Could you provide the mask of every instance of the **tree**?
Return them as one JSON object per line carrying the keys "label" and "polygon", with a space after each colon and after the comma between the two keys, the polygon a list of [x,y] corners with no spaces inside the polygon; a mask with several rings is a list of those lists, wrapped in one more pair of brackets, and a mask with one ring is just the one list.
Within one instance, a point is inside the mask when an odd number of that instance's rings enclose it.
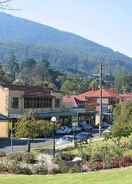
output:
{"label": "tree", "polygon": [[119,104],[115,107],[114,114],[114,123],[112,129],[112,135],[116,137],[127,136],[131,134],[132,132],[132,102],[124,103],[124,102]]}
{"label": "tree", "polygon": [[75,77],[73,78],[66,79],[62,85],[61,89],[65,94],[69,95],[73,95],[80,94],[82,92],[86,91],[89,87],[89,80],[83,79],[84,78]]}
{"label": "tree", "polygon": [[118,91],[118,92],[122,93],[128,91],[126,92],[131,91],[132,91],[132,75],[130,74],[125,73],[121,71],[119,71],[115,77],[115,86]]}
{"label": "tree", "polygon": [[16,57],[14,54],[10,54],[12,55],[9,57],[8,65],[9,65],[8,69],[9,67],[9,72],[13,82],[14,81],[16,80],[16,75],[19,73],[20,69],[19,63],[17,62]]}
{"label": "tree", "polygon": [[10,76],[6,74],[4,70],[3,69],[2,64],[0,64],[0,83],[10,83],[11,81],[10,80]]}
{"label": "tree", "polygon": [[45,120],[36,120],[32,118],[30,119],[25,118],[21,119],[21,120],[17,122],[16,127],[16,137],[19,138],[28,138],[29,142],[28,140],[28,149],[30,153],[30,144],[31,146],[30,140],[36,138],[45,137],[50,136],[53,132],[53,127],[54,129],[53,123],[50,122]]}

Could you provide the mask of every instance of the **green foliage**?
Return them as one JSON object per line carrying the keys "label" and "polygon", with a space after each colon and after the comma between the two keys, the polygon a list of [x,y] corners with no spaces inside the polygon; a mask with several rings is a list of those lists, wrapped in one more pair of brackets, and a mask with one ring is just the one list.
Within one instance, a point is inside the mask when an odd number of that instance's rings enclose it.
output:
{"label": "green foliage", "polygon": [[89,84],[89,80],[88,80],[81,78],[77,77],[73,77],[73,78],[66,79],[62,85],[61,89],[65,94],[70,95],[80,94],[80,93],[85,91],[88,90]]}
{"label": "green foliage", "polygon": [[23,153],[11,153],[7,155],[7,159],[9,160],[13,160],[17,162],[18,162],[22,161],[23,155]]}
{"label": "green foliage", "polygon": [[112,130],[112,135],[117,137],[126,136],[130,135],[132,132],[132,103],[130,102],[128,103],[121,103],[117,105],[114,111],[114,124]]}
{"label": "green foliage", "polygon": [[6,152],[2,151],[0,151],[0,158],[5,157],[6,157]]}
{"label": "green foliage", "polygon": [[49,122],[50,121],[42,120],[28,119],[24,118],[26,119],[23,119],[18,122],[17,121],[16,128],[16,137],[21,138],[31,138],[31,139],[40,137],[44,137],[44,136],[46,137],[52,134],[53,130],[53,123]]}
{"label": "green foliage", "polygon": [[128,91],[132,91],[132,75],[130,74],[125,73],[125,72],[120,71],[116,74],[115,79],[115,86],[118,91],[118,92],[122,93]]}
{"label": "green foliage", "polygon": [[132,158],[132,150],[128,150],[124,152],[123,156],[125,157]]}
{"label": "green foliage", "polygon": [[8,71],[10,74],[11,80],[12,82],[15,81],[17,75],[20,71],[20,67],[19,64],[16,59],[16,56],[12,53],[10,57],[9,56],[8,67]]}
{"label": "green foliage", "polygon": [[23,152],[25,153],[19,152],[15,153],[11,153],[7,155],[7,159],[9,160],[13,160],[17,162],[23,162],[29,164],[33,164],[35,162],[35,158],[33,154],[31,153]]}

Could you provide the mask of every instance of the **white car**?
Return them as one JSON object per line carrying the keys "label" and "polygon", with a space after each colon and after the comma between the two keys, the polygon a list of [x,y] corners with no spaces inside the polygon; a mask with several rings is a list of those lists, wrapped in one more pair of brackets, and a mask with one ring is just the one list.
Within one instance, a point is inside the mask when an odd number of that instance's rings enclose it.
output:
{"label": "white car", "polygon": [[107,135],[111,133],[112,127],[110,126],[102,132],[102,135]]}
{"label": "white car", "polygon": [[72,129],[66,126],[65,126],[61,128],[57,130],[56,129],[56,134],[70,134],[72,131]]}
{"label": "white car", "polygon": [[62,145],[70,143],[69,142],[69,141],[62,138],[61,138],[57,140],[56,141],[56,145]]}

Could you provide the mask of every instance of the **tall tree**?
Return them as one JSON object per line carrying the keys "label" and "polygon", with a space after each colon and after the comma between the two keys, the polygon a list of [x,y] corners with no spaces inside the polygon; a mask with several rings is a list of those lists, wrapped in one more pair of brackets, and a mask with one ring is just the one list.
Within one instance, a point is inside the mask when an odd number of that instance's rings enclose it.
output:
{"label": "tall tree", "polygon": [[9,57],[9,63],[8,61],[9,67],[9,71],[13,82],[14,81],[15,81],[17,73],[18,74],[20,70],[19,64],[16,59],[16,56],[14,54],[10,54],[12,55]]}
{"label": "tall tree", "polygon": [[112,130],[112,134],[117,137],[126,136],[130,135],[132,132],[132,102],[127,102],[129,103],[121,103],[117,105],[114,111],[114,122]]}
{"label": "tall tree", "polygon": [[118,91],[118,92],[122,93],[128,91],[126,92],[131,91],[132,91],[132,75],[130,74],[125,73],[121,71],[120,71],[116,74],[115,81],[115,86]]}

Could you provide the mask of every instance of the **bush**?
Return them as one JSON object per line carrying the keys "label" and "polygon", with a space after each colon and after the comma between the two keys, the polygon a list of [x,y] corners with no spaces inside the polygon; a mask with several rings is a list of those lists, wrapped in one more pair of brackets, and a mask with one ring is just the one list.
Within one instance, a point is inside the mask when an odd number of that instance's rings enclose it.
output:
{"label": "bush", "polygon": [[128,157],[132,159],[132,150],[128,150],[126,151],[125,151],[123,155],[124,157]]}
{"label": "bush", "polygon": [[6,153],[2,151],[0,151],[0,157],[6,157]]}
{"label": "bush", "polygon": [[112,160],[114,159],[119,160],[123,158],[123,154],[125,149],[124,148],[124,144],[121,145],[116,139],[112,140],[103,141],[99,143],[92,143],[91,147],[91,151],[90,162],[92,166],[93,170],[95,168],[111,168],[112,166]]}
{"label": "bush", "polygon": [[15,161],[12,160],[8,161],[7,167],[8,173],[15,174],[16,174],[17,168],[17,164],[19,164]]}
{"label": "bush", "polygon": [[32,170],[29,166],[28,164],[18,164],[16,167],[16,169],[15,174],[19,174],[30,175],[32,174]]}
{"label": "bush", "polygon": [[0,163],[0,173],[4,173],[8,171],[7,167],[8,163],[7,160],[1,160]]}
{"label": "bush", "polygon": [[63,158],[59,157],[58,158],[57,157],[55,161],[58,166],[58,170],[56,170],[56,173],[76,173],[81,171],[81,168],[80,164],[71,162],[72,161],[66,161],[61,159]]}
{"label": "bush", "polygon": [[31,153],[26,153],[28,152],[22,153],[18,152],[20,153],[12,153],[7,156],[8,161],[9,160],[13,160],[17,162],[24,162],[30,164],[30,163],[34,163],[35,161],[34,155]]}
{"label": "bush", "polygon": [[130,135],[132,131],[132,122],[131,124],[132,116],[132,102],[122,102],[120,103],[115,107],[114,112],[114,123],[112,129],[112,135],[116,137],[122,137],[122,136],[126,137]]}
{"label": "bush", "polygon": [[68,173],[79,173],[81,170],[81,166],[78,164],[77,163],[75,164],[72,163],[72,166],[69,166],[68,169]]}
{"label": "bush", "polygon": [[132,133],[128,138],[128,149],[132,149]]}
{"label": "bush", "polygon": [[26,163],[31,164],[35,163],[35,158],[33,154],[31,153],[25,153],[23,154],[22,155],[22,161]]}
{"label": "bush", "polygon": [[16,173],[17,163],[16,161],[4,159],[5,160],[0,161],[0,172],[3,173],[7,172],[12,174],[15,173]]}
{"label": "bush", "polygon": [[48,174],[48,169],[46,168],[47,167],[41,164],[36,164],[32,166],[32,173],[35,174],[40,175],[44,175]]}
{"label": "bush", "polygon": [[11,153],[7,155],[7,159],[9,160],[13,160],[17,162],[18,162],[22,161],[23,155],[23,153],[19,153],[21,152],[17,153]]}

